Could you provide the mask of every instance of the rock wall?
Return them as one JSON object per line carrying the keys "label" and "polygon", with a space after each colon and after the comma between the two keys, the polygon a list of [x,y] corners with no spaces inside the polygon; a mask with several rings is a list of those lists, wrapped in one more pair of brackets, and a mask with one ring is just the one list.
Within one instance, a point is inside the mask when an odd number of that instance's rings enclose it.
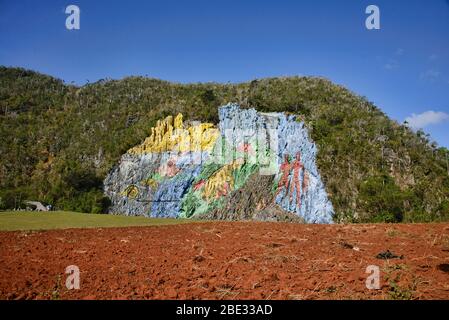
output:
{"label": "rock wall", "polygon": [[149,137],[140,145],[129,150],[105,179],[105,193],[112,200],[111,213],[131,215],[143,215],[155,217],[211,218],[224,219],[257,219],[284,220],[288,217],[311,223],[332,223],[333,208],[328,198],[315,163],[317,150],[315,144],[310,140],[305,125],[294,116],[281,113],[260,113],[253,109],[241,109],[238,105],[229,104],[219,109],[219,128],[210,123],[192,123],[185,126],[180,115],[159,121]]}

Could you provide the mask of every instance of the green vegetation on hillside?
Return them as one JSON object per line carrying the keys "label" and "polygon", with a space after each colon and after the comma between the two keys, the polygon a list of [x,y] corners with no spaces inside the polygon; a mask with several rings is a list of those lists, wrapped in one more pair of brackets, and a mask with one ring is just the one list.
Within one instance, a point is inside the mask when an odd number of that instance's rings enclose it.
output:
{"label": "green vegetation on hillside", "polygon": [[337,221],[367,222],[372,221],[429,221],[449,219],[449,188],[448,149],[438,147],[422,132],[413,133],[408,127],[391,120],[369,101],[325,79],[308,77],[271,78],[236,84],[180,84],[142,77],[132,77],[121,80],[103,80],[80,87],[68,85],[59,80],[24,69],[0,67],[0,209],[18,207],[23,200],[37,200],[51,204],[59,209],[99,213],[104,211],[110,202],[102,194],[102,180],[124,152],[144,139],[157,119],[182,112],[185,119],[218,122],[217,107],[230,102],[237,102],[243,107],[253,107],[260,111],[282,111],[298,114],[310,129],[312,138],[318,146],[318,166],[335,209]]}
{"label": "green vegetation on hillside", "polygon": [[22,212],[17,211],[13,212],[0,212],[0,231],[33,230],[65,229],[70,228],[94,228],[117,227],[145,226],[168,225],[191,222],[192,220],[156,218],[148,218],[141,216],[137,217],[133,216],[95,214],[89,214],[74,212],[61,212],[57,211],[49,212]]}

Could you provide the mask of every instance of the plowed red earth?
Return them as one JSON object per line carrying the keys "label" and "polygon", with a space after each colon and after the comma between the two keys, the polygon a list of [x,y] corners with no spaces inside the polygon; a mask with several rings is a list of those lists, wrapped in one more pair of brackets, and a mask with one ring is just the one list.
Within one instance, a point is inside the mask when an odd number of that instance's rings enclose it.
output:
{"label": "plowed red earth", "polygon": [[[75,229],[34,232],[0,232],[0,298],[5,299],[377,299],[449,299],[449,224],[353,225],[315,225],[251,222],[207,222],[168,226],[90,229]],[[65,270],[71,264],[80,268],[80,290],[68,290],[65,285],[67,275]],[[380,267],[380,289],[367,289],[365,281],[370,274],[365,270],[370,264]],[[380,259],[375,256],[387,250],[403,258]]]}

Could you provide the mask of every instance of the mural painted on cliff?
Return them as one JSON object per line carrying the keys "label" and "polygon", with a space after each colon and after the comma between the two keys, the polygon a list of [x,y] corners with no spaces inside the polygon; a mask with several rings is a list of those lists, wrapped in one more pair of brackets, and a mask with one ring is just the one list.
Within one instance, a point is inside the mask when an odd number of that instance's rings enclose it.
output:
{"label": "mural painted on cliff", "polygon": [[105,179],[105,192],[111,199],[112,204],[110,212],[115,214],[142,215],[157,217],[200,217],[214,208],[220,208],[229,194],[245,185],[252,174],[275,175],[273,189],[266,192],[274,195],[274,202],[285,210],[294,213],[310,223],[332,223],[333,209],[326,193],[315,163],[316,155],[316,145],[309,139],[307,130],[302,122],[298,122],[295,116],[278,113],[260,113],[253,109],[241,109],[238,105],[229,104],[219,109],[219,123],[217,127],[212,124],[195,122],[184,124],[181,115],[158,121],[155,127],[151,129],[151,135],[141,144],[129,150]]}

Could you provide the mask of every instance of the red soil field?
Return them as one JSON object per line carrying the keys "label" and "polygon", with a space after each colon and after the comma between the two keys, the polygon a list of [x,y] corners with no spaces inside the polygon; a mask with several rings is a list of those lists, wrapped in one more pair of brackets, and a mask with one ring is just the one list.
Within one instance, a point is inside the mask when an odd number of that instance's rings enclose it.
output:
{"label": "red soil field", "polygon": [[[34,232],[0,232],[0,299],[6,299],[449,299],[449,224],[414,224],[320,225],[256,222],[204,222],[169,226],[58,230]],[[80,268],[80,290],[68,290],[65,285],[67,275],[65,270],[71,264]],[[380,289],[367,289],[365,282],[369,274],[365,272],[368,265],[380,266]],[[399,257],[390,259],[382,259],[377,255],[388,250]]]}

